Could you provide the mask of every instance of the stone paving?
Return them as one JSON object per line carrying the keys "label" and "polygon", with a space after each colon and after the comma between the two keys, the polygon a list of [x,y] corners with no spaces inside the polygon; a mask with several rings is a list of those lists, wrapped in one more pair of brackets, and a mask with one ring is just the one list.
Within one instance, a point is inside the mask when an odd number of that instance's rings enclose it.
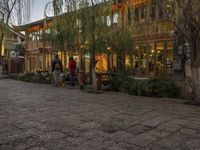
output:
{"label": "stone paving", "polygon": [[36,84],[32,83],[27,83],[11,80],[4,79],[0,81],[0,150],[21,150],[25,149],[32,150],[196,150],[200,149],[200,107],[185,105],[180,100],[168,99],[167,98],[161,99],[131,96],[123,93],[107,92],[109,93],[94,94],[81,91],[77,89],[61,88],[56,88],[49,85]]}

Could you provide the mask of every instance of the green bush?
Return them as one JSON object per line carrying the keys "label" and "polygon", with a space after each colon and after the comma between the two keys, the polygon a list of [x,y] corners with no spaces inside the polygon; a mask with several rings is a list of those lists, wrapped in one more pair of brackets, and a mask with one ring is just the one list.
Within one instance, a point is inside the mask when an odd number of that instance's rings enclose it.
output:
{"label": "green bush", "polygon": [[134,80],[130,78],[126,78],[122,80],[124,81],[121,82],[121,88],[123,91],[128,92],[129,90],[130,88],[131,90],[131,85],[133,84],[131,84]]}
{"label": "green bush", "polygon": [[124,91],[132,95],[146,96],[153,97],[178,97],[180,92],[180,90],[172,81],[164,79],[165,78],[151,78],[153,79],[142,80],[138,80],[128,79],[122,82],[122,87],[123,91]]}
{"label": "green bush", "polygon": [[49,83],[47,84],[51,83],[51,74],[48,73],[42,76],[42,77],[37,73],[23,73],[25,74],[20,74],[18,78],[19,80],[27,82],[42,83]]}
{"label": "green bush", "polygon": [[130,84],[130,88],[127,89],[127,92],[131,95],[138,95],[138,81],[136,80],[131,81],[133,82],[129,82]]}
{"label": "green bush", "polygon": [[29,82],[34,82],[36,78],[34,73],[23,73],[25,74],[20,74],[19,76],[19,80]]}
{"label": "green bush", "polygon": [[178,97],[180,92],[180,90],[172,81],[164,79],[165,78],[153,78],[155,79],[150,79],[148,85],[148,95],[152,96],[163,97]]}
{"label": "green bush", "polygon": [[120,79],[116,78],[112,78],[110,82],[111,84],[111,89],[114,91],[120,91],[121,84],[122,84]]}

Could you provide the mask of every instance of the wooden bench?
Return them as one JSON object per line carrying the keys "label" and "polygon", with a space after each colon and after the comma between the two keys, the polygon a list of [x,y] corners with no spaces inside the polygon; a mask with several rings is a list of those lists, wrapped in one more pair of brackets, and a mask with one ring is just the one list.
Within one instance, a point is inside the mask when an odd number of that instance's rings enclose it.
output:
{"label": "wooden bench", "polygon": [[115,73],[96,73],[97,79],[97,86],[98,90],[101,90],[102,89],[102,85],[110,85],[111,87],[111,83],[112,79],[116,78],[117,76],[117,74]]}

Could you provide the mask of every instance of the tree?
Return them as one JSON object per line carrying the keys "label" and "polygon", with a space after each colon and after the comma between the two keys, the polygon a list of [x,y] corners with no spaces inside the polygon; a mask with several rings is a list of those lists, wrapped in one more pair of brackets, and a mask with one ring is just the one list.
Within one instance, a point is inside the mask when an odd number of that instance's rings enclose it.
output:
{"label": "tree", "polygon": [[132,33],[133,33],[130,27],[128,26],[124,27],[123,26],[123,30],[119,29],[119,30],[113,32],[112,37],[112,47],[114,51],[117,55],[117,71],[119,76],[123,77],[126,72],[125,67],[126,69],[125,62],[125,55],[128,55],[129,59],[132,60],[133,60],[134,45],[134,42]]}
{"label": "tree", "polygon": [[[161,6],[162,7],[165,13],[168,17],[174,24],[177,30],[177,33],[176,31],[178,37],[182,37],[181,39],[182,43],[183,43],[186,61],[189,59],[190,63],[191,74],[191,78],[193,93],[196,101],[200,102],[200,50],[200,8],[199,1],[197,0],[176,0],[172,1],[168,0],[168,1],[163,0],[161,1],[157,1],[160,7]],[[189,49],[188,51],[186,45],[188,44],[189,45]],[[187,52],[187,50],[189,53],[189,58]],[[174,5],[169,5],[170,3]]]}
{"label": "tree", "polygon": [[[60,39],[51,42],[58,42],[57,45],[66,45],[67,49],[71,50],[74,49],[78,50],[81,47],[87,48],[89,52],[90,56],[90,79],[94,86],[94,89],[96,89],[96,79],[94,71],[95,71],[95,62],[96,64],[95,54],[103,52],[108,54],[112,52],[117,54],[118,58],[117,68],[119,74],[124,73],[125,63],[125,53],[132,55],[131,51],[133,51],[133,43],[132,30],[133,26],[132,22],[134,16],[128,16],[129,21],[129,25],[125,27],[125,24],[122,20],[121,15],[118,19],[118,24],[113,24],[113,14],[112,9],[113,1],[89,0],[71,0],[63,2],[62,0],[53,0],[55,20],[54,23],[55,33],[57,38],[52,39]],[[129,11],[134,11],[133,9],[129,9]],[[130,15],[133,12],[129,12]]]}
{"label": "tree", "polygon": [[[22,8],[22,6],[27,6],[28,1],[26,0],[1,0],[0,3],[0,67],[2,64],[2,50],[6,34],[7,34],[7,30],[8,32],[12,21],[12,17],[18,18],[17,20],[20,25],[22,22],[22,18],[23,18],[25,13],[23,13]],[[3,71],[1,70],[0,70],[1,73]],[[31,10],[27,8],[29,11]],[[28,15],[29,13],[25,14]],[[25,8],[24,10],[26,10]]]}
{"label": "tree", "polygon": [[2,59],[2,50],[3,42],[6,32],[6,28],[7,30],[8,26],[11,16],[11,14],[13,10],[15,5],[16,5],[17,1],[18,0],[2,0],[0,3],[0,66],[2,62],[1,63]]}
{"label": "tree", "polygon": [[[111,30],[108,29],[111,28],[107,26],[107,16],[111,15],[111,2],[107,2],[101,3],[101,1],[95,0],[76,0],[68,1],[64,4],[62,0],[53,0],[55,16],[54,26],[56,31],[56,36],[58,37],[60,45],[66,45],[68,49],[78,49],[87,43],[87,48],[89,49],[90,57],[90,76],[94,86],[96,79],[94,71],[95,65],[95,52],[107,49],[105,44]],[[62,14],[62,10],[67,10],[65,11],[66,14]],[[61,4],[67,7],[64,9],[60,4]]]}

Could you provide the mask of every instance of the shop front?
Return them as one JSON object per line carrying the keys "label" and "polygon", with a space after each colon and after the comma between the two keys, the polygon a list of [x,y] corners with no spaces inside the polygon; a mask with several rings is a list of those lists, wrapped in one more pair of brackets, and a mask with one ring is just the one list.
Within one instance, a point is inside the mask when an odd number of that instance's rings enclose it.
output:
{"label": "shop front", "polygon": [[149,43],[145,43],[137,44],[137,46],[135,48],[132,56],[126,56],[126,69],[129,70],[128,72],[136,76],[144,76],[148,77],[157,76],[170,76],[172,73],[173,50],[173,41],[157,41],[155,42]]}
{"label": "shop front", "polygon": [[77,66],[79,69],[79,55],[78,53],[73,51],[71,52],[57,50],[45,49],[37,49],[39,50],[28,51],[26,52],[25,59],[25,71],[28,72],[46,71],[51,71],[52,60],[53,61],[55,57],[55,55],[58,55],[63,65],[64,72],[65,71],[69,70],[68,69],[69,60],[72,55],[77,62]]}

